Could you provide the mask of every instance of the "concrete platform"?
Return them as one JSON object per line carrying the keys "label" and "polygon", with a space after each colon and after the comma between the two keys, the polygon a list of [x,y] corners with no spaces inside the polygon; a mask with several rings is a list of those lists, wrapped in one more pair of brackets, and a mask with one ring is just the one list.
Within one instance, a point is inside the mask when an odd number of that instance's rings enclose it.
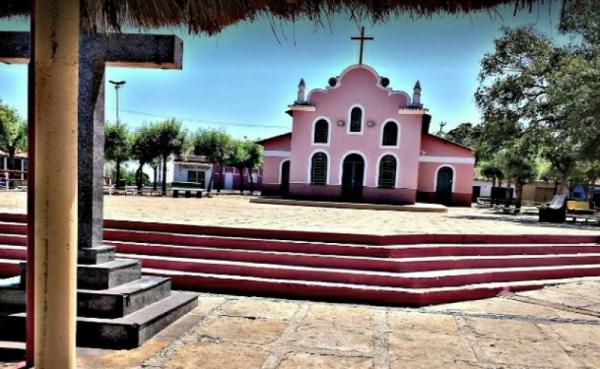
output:
{"label": "concrete platform", "polygon": [[317,207],[332,208],[355,209],[378,210],[412,212],[435,213],[445,213],[448,211],[447,207],[439,204],[418,203],[411,205],[402,205],[382,204],[368,203],[346,202],[320,201],[302,200],[286,199],[274,197],[262,197],[250,199],[250,203],[267,204]]}

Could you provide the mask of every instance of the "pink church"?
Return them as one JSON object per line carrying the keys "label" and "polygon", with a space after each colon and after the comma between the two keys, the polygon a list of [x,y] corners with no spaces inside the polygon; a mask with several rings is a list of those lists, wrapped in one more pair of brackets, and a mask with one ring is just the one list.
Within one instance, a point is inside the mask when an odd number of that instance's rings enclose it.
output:
{"label": "pink church", "polygon": [[338,77],[330,78],[328,88],[312,90],[305,98],[305,82],[300,80],[297,100],[287,112],[293,117],[292,132],[260,141],[264,148],[264,158],[262,195],[278,195],[306,199],[359,201],[379,203],[412,204],[418,201],[444,203],[442,204],[470,206],[475,159],[473,150],[428,133],[431,117],[420,101],[421,86],[417,81],[412,98],[405,92],[391,89],[387,78],[379,76],[371,67],[362,64],[347,67]]}

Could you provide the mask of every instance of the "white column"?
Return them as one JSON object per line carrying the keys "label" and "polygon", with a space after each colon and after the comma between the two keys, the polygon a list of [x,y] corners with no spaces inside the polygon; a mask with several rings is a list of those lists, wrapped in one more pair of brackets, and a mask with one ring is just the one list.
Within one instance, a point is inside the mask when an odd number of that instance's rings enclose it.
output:
{"label": "white column", "polygon": [[80,19],[79,0],[35,0],[34,11],[32,18],[35,86],[34,103],[35,141],[35,208],[34,212],[35,242],[35,324],[35,354],[34,363],[36,369],[74,369],[76,364],[75,344],[76,308],[77,228],[77,164],[79,43]]}

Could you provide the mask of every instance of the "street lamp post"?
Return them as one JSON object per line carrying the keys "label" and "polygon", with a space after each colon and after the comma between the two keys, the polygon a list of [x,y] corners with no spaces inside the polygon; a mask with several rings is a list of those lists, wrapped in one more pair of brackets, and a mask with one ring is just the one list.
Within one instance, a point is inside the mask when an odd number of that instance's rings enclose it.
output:
{"label": "street lamp post", "polygon": [[116,94],[116,123],[118,126],[120,122],[119,117],[119,89],[127,82],[125,81],[117,81],[109,80],[109,83],[113,84],[115,88]]}

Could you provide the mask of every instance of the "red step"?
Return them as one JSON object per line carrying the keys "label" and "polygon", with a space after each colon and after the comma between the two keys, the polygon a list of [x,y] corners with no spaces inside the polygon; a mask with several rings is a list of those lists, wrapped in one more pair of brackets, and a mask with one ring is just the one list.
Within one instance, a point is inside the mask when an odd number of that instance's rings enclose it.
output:
{"label": "red step", "polygon": [[470,285],[455,287],[415,289],[360,285],[355,285],[297,280],[286,280],[199,273],[161,270],[144,268],[142,273],[171,277],[174,288],[198,291],[211,291],[223,293],[236,293],[257,295],[290,297],[308,299],[370,303],[384,305],[418,306],[488,298],[504,293],[542,288],[544,285],[580,281],[582,278],[572,279],[559,279],[552,281],[525,281],[509,283],[491,283]]}
{"label": "red step", "polygon": [[21,260],[10,259],[6,259],[0,258],[0,278],[7,278],[16,276],[20,274],[20,266]]}
{"label": "red step", "polygon": [[[107,242],[108,245],[115,246],[119,253],[218,260],[318,267],[397,272],[403,272],[448,269],[483,268],[530,266],[568,265],[589,264],[600,264],[600,253],[533,255],[470,256],[445,256],[410,258],[379,258],[283,252],[272,251],[225,249],[214,248],[123,242]],[[579,247],[568,246],[577,249],[568,251],[579,251]]]}
{"label": "red step", "polygon": [[523,280],[568,278],[582,276],[600,276],[600,265],[556,266],[516,268],[498,268],[476,269],[446,270],[400,273],[344,269],[320,268],[255,263],[200,259],[190,259],[130,254],[122,254],[117,256],[137,259],[142,263],[142,267],[146,268],[203,273],[232,275],[265,278],[316,281],[351,284],[358,284],[397,287],[412,288],[420,288],[454,286],[481,283],[519,281]]}

